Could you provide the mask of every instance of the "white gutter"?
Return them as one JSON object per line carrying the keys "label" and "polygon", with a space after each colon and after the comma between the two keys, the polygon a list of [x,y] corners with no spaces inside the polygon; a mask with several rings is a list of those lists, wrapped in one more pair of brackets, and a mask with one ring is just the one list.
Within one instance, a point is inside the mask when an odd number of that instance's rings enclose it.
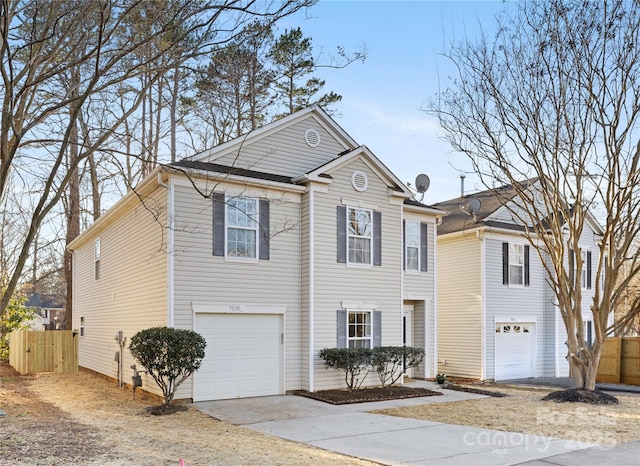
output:
{"label": "white gutter", "polygon": [[314,240],[314,187],[310,185],[309,190],[309,252],[309,356],[309,391],[314,392],[314,341],[315,337],[314,328],[314,258],[314,251],[315,247]]}

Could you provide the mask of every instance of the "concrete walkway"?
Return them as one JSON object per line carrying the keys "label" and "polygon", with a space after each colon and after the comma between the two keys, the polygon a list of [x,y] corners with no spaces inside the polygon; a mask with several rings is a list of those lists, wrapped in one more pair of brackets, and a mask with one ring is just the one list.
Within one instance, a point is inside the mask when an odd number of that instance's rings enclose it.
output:
{"label": "concrete walkway", "polygon": [[[557,378],[549,377],[547,378],[535,378],[517,379],[498,381],[502,384],[536,387],[548,387],[562,389],[576,388],[574,379],[567,377],[561,377]],[[620,394],[628,394],[632,395],[636,394],[640,394],[640,386],[620,384],[596,383],[596,388],[602,391],[609,392],[616,392]]]}
{"label": "concrete walkway", "polygon": [[[415,465],[445,464],[466,465],[509,465],[540,461],[546,458],[593,446],[589,444],[578,444],[564,440],[517,433],[509,433],[473,427],[452,425],[435,422],[373,414],[368,411],[380,409],[483,398],[484,396],[442,389],[444,396],[437,396],[336,406],[303,397],[289,395],[194,403],[195,408],[218,419],[249,428],[263,433],[383,464],[396,465],[404,464]],[[432,382],[417,381],[410,384],[438,390],[438,386]]]}

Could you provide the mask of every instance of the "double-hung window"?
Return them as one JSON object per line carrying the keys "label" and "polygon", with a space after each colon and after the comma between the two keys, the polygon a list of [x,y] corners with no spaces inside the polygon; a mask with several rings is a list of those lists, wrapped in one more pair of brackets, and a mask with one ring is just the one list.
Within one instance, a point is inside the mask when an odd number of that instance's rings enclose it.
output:
{"label": "double-hung window", "polygon": [[100,271],[101,249],[101,243],[100,238],[97,238],[94,243],[94,279],[96,280],[100,279]]}
{"label": "double-hung window", "polygon": [[513,285],[524,285],[524,246],[520,244],[509,244],[509,283]]}
{"label": "double-hung window", "polygon": [[257,252],[258,224],[257,220],[258,208],[258,202],[256,198],[233,197],[227,198],[226,231],[226,257],[253,258],[257,258]]}
{"label": "double-hung window", "polygon": [[233,258],[270,260],[270,205],[268,200],[248,197],[233,196],[215,192],[213,196],[213,255]]}
{"label": "double-hung window", "polygon": [[530,246],[516,243],[510,243],[504,242],[502,245],[502,276],[504,285],[512,285],[517,287],[530,285],[530,263],[529,265]]}
{"label": "double-hung window", "polygon": [[420,271],[420,222],[406,222],[405,224],[405,246],[406,270],[409,270]]}
{"label": "double-hung window", "polygon": [[366,209],[348,207],[347,214],[348,258],[348,262],[355,264],[372,264],[373,228],[373,211]]}
{"label": "double-hung window", "polygon": [[348,316],[348,335],[347,340],[349,348],[372,348],[372,326],[371,311],[349,311]]}

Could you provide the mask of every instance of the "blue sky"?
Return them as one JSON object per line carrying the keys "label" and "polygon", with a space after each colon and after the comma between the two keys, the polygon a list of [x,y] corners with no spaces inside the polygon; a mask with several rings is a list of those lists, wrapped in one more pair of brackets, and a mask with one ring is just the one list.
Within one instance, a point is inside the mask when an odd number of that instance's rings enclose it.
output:
{"label": "blue sky", "polygon": [[[335,119],[359,144],[365,145],[404,182],[413,181],[418,173],[425,173],[431,178],[431,186],[424,198],[424,203],[434,203],[460,195],[459,169],[470,170],[470,164],[462,155],[454,153],[448,144],[438,137],[438,122],[420,110],[426,100],[434,96],[439,88],[445,88],[452,71],[451,66],[440,53],[453,41],[476,37],[481,29],[490,34],[495,31],[495,16],[508,5],[500,1],[416,1],[320,0],[317,5],[280,23],[280,29],[300,26],[305,36],[312,38],[314,53],[335,54],[336,46],[343,46],[348,50],[356,50],[366,43],[368,57],[364,64],[355,63],[342,70],[320,70],[315,75],[326,80],[325,90],[332,90],[342,95],[344,100],[333,107],[342,114]],[[467,175],[465,185],[467,193],[482,188],[472,175]]]}

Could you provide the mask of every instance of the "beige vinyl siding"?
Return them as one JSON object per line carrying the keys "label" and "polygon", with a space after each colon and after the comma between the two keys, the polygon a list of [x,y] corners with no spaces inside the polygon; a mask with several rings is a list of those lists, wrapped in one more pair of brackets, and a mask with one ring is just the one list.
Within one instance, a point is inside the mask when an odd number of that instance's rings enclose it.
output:
{"label": "beige vinyl siding", "polygon": [[[74,293],[73,326],[77,331],[80,326],[80,316],[84,317],[84,336],[79,337],[79,365],[110,377],[117,378],[117,364],[114,360],[115,354],[120,349],[114,337],[120,329],[127,339],[124,353],[124,382],[130,383],[133,372],[130,368],[134,361],[127,348],[131,337],[140,330],[151,327],[167,325],[167,281],[166,204],[167,192],[165,188],[157,188],[150,197],[144,197],[144,205],[138,200],[110,223],[109,228],[99,233],[101,246],[100,279],[94,280],[94,241],[97,235],[91,235],[74,254]],[[143,375],[143,389],[157,393],[161,393],[152,378]]]}
{"label": "beige vinyl siding", "polygon": [[545,289],[546,285],[544,271],[536,251],[530,246],[530,286],[515,286],[503,284],[502,270],[502,244],[505,242],[525,245],[529,244],[524,238],[518,237],[502,236],[494,237],[485,237],[486,311],[486,370],[485,379],[493,379],[495,372],[495,328],[496,316],[517,318],[521,322],[527,321],[535,322],[536,352],[535,376],[542,376],[544,370],[545,352],[553,349],[546,346],[549,341],[546,337],[545,312]]}
{"label": "beige vinyl siding", "polygon": [[[328,193],[315,193],[315,305],[315,342],[314,390],[344,386],[343,375],[334,370],[325,369],[323,363],[317,356],[319,350],[326,347],[337,347],[337,310],[341,308],[341,303],[359,303],[363,306],[376,305],[382,316],[382,345],[402,345],[401,324],[402,297],[401,290],[401,204],[391,205],[387,193],[387,186],[359,157],[348,164],[333,171]],[[364,202],[382,213],[382,266],[356,266],[337,262],[336,213],[337,206],[342,204],[342,198],[357,202]],[[360,170],[368,175],[368,189],[363,192],[356,192],[351,185],[351,176],[354,170]],[[372,373],[365,384],[372,385],[379,383]]]}
{"label": "beige vinyl siding", "polygon": [[[217,163],[268,173],[272,173],[294,177],[304,174],[336,158],[338,154],[345,150],[345,146],[339,142],[312,116],[308,116],[307,118],[275,133],[267,135],[246,146],[239,147],[218,159],[213,160]],[[305,141],[305,132],[309,129],[314,129],[320,134],[320,144],[316,147],[309,147]]]}
{"label": "beige vinyl siding", "polygon": [[[176,181],[175,190],[175,260],[174,279],[175,327],[193,328],[193,303],[215,306],[237,306],[250,305],[286,309],[284,316],[285,328],[284,354],[285,390],[297,389],[300,385],[300,360],[299,356],[300,340],[300,199],[299,194],[285,194],[279,191],[243,191],[243,195],[256,195],[270,200],[270,230],[271,236],[269,260],[235,260],[213,255],[213,208],[212,200],[204,198],[189,186]],[[191,397],[191,380],[181,386],[181,394]],[[217,191],[233,190],[237,192],[238,187],[221,184],[216,187]]]}
{"label": "beige vinyl siding", "polygon": [[437,282],[438,292],[437,300],[438,320],[437,328],[438,334],[437,344],[438,352],[438,372],[464,377],[480,378],[482,374],[482,329],[481,320],[482,312],[481,267],[481,241],[473,236],[456,240],[438,240]]}
{"label": "beige vinyl siding", "polygon": [[426,272],[411,271],[403,270],[404,287],[403,291],[405,296],[409,295],[428,296],[432,297],[434,294],[435,281],[434,252],[434,234],[435,220],[410,214],[405,214],[405,220],[417,222],[428,223],[428,232],[427,236],[428,248],[428,260]]}

